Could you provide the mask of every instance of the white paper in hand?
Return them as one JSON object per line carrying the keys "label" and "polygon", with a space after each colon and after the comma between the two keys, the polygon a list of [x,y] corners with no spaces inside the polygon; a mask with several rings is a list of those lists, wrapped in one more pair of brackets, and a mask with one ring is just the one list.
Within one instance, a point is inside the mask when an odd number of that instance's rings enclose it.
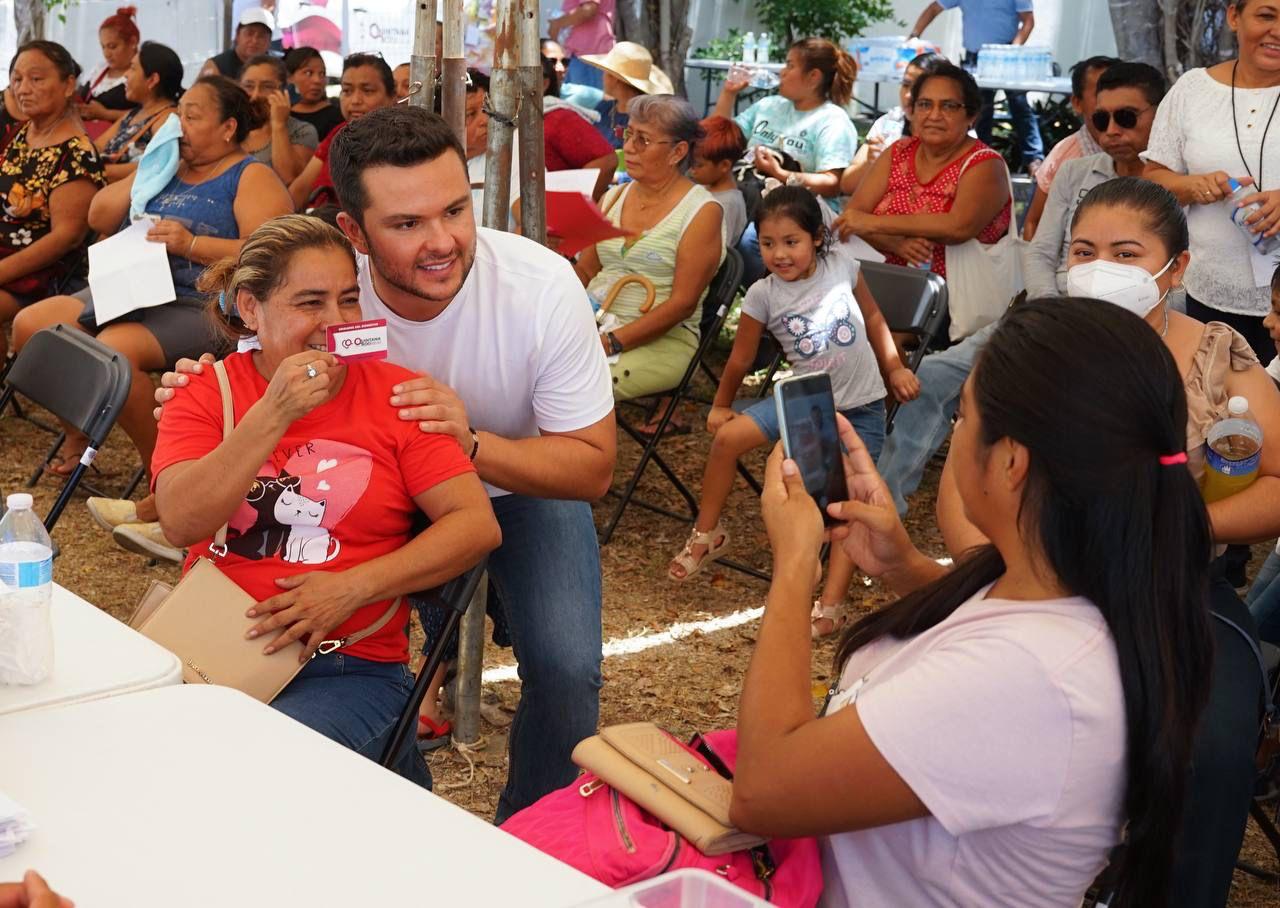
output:
{"label": "white paper in hand", "polygon": [[148,241],[146,237],[153,224],[151,220],[139,220],[118,233],[89,247],[89,281],[96,321],[99,326],[138,309],[161,305],[177,299],[165,246],[161,243]]}
{"label": "white paper in hand", "polygon": [[[570,170],[548,172],[544,174],[544,191],[578,192],[591,200],[600,171],[595,169],[576,169]],[[513,181],[511,196],[513,203],[520,195],[516,170],[513,166]]]}

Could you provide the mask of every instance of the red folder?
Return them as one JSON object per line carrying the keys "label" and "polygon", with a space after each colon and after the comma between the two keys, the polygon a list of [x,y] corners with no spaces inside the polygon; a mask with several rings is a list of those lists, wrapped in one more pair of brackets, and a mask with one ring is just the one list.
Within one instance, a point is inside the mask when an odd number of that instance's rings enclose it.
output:
{"label": "red folder", "polygon": [[627,232],[609,222],[597,206],[581,193],[565,191],[549,191],[545,193],[547,233],[561,239],[556,251],[569,258],[586,247],[607,239],[628,236]]}

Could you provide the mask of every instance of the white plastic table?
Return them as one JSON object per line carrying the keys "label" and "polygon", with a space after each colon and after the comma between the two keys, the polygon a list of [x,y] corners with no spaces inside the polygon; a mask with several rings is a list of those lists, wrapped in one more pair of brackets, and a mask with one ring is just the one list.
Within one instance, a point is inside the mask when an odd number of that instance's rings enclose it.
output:
{"label": "white plastic table", "polygon": [[12,856],[0,860],[0,880],[18,879],[26,868],[37,868],[61,894],[93,908],[214,908],[272,906],[573,905],[609,894],[609,888],[243,694],[224,688],[189,684],[0,718],[0,788],[29,810],[38,829]]}
{"label": "white plastic table", "polygon": [[39,684],[27,686],[0,685],[0,715],[21,711],[92,700],[151,688],[181,684],[181,663],[175,655],[134,631],[105,612],[62,587],[54,583],[51,609],[54,639],[54,668],[49,678]]}

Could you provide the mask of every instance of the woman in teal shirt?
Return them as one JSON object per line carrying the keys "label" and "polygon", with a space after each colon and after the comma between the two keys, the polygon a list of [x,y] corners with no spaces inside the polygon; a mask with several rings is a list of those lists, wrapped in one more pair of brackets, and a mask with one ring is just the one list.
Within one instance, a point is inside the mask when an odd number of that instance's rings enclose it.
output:
{"label": "woman in teal shirt", "polygon": [[[726,79],[714,113],[735,119],[747,138],[748,158],[759,175],[806,188],[822,198],[837,212],[840,176],[853,160],[857,149],[857,133],[845,108],[852,97],[857,68],[852,57],[832,42],[818,38],[804,38],[789,48],[776,95],[766,96],[735,117],[734,112],[736,96],[748,85],[745,79]],[[744,257],[747,285],[764,275],[754,223],[749,223],[738,246]]]}
{"label": "woman in teal shirt", "polygon": [[[742,113],[734,117],[735,98],[748,84],[742,79],[726,80],[714,113],[735,119],[747,137],[749,153],[753,153],[755,169],[763,176],[778,179],[791,185],[802,185],[821,197],[833,198],[839,194],[839,178],[857,151],[857,134],[845,107],[851,101],[857,67],[852,57],[829,40],[808,37],[790,46],[776,94],[760,99]],[[800,165],[800,172],[784,169],[778,152],[784,153]]]}

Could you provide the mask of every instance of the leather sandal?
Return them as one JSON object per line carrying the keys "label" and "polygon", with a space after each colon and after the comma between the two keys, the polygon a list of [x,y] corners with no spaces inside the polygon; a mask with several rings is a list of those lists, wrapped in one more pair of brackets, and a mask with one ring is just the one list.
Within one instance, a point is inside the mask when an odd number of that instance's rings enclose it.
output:
{"label": "leather sandal", "polygon": [[[680,553],[673,559],[668,571],[668,579],[677,582],[684,582],[700,572],[706,565],[715,560],[728,547],[730,535],[719,521],[713,529],[705,533],[693,530]],[[694,556],[691,548],[695,545],[706,545],[708,550],[700,557]],[[673,569],[678,565],[686,571],[683,576],[676,574]],[[716,543],[717,537],[721,542]]]}
{"label": "leather sandal", "polygon": [[[848,621],[848,616],[844,612],[844,603],[834,604],[823,604],[820,599],[815,601],[811,613],[811,638],[817,639],[838,633],[843,630]],[[823,620],[831,622],[831,629],[824,631],[819,629],[818,622]]]}

